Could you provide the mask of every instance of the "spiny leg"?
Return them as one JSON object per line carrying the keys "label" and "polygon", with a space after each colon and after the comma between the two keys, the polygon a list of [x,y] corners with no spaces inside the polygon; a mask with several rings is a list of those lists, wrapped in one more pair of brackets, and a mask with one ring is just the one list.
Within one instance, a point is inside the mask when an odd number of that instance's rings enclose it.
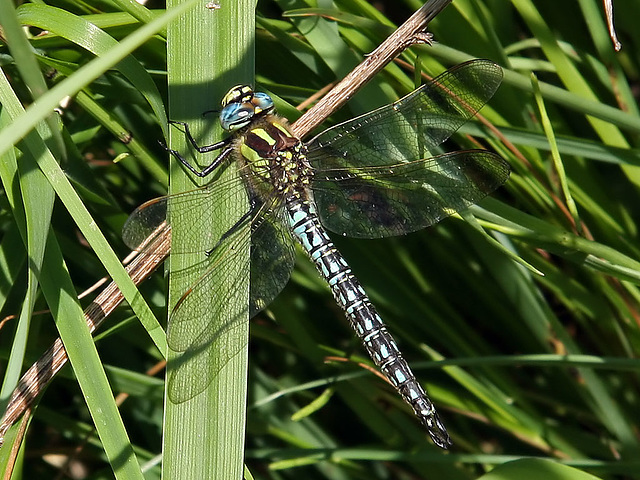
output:
{"label": "spiny leg", "polygon": [[201,153],[208,153],[216,150],[223,149],[218,156],[214,159],[212,163],[200,171],[190,164],[177,150],[173,150],[163,143],[159,142],[162,147],[184,165],[190,171],[195,175],[202,178],[207,176],[225,161],[229,155],[233,152],[233,148],[230,144],[230,138],[215,143],[210,145],[203,146],[199,146],[193,137],[186,122],[174,121],[170,120],[169,123],[182,125],[185,129],[185,135],[195,150]]}
{"label": "spiny leg", "polygon": [[242,215],[235,223],[232,227],[231,227],[223,234],[218,242],[210,249],[205,252],[207,256],[211,255],[214,250],[230,236],[234,233],[247,221],[252,222],[256,215],[255,208],[257,204],[256,199],[250,199],[250,206],[249,210]]}
{"label": "spiny leg", "polygon": [[168,124],[176,125],[180,125],[184,127],[184,132],[187,138],[195,150],[196,150],[200,153],[207,153],[212,151],[217,150],[223,147],[229,143],[229,138],[213,144],[203,146],[199,146],[194,138],[191,133],[188,125],[186,122],[169,120]]}

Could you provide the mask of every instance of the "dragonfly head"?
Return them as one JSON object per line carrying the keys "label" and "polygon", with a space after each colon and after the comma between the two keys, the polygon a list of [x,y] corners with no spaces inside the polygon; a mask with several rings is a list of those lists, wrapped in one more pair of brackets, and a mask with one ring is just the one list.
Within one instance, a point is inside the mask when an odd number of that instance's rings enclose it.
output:
{"label": "dragonfly head", "polygon": [[237,85],[231,89],[223,98],[221,103],[222,109],[220,116],[220,121],[223,129],[227,131],[234,131],[246,126],[253,120],[255,116],[272,112],[274,108],[273,100],[266,93],[260,92],[255,92],[250,85]]}

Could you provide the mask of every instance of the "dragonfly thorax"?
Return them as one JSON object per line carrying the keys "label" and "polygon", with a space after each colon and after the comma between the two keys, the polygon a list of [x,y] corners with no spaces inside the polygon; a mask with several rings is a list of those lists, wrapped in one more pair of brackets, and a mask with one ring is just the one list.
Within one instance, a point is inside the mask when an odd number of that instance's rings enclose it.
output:
{"label": "dragonfly thorax", "polygon": [[247,178],[256,194],[266,197],[274,192],[285,198],[291,195],[301,195],[308,190],[312,174],[312,169],[307,159],[307,147],[290,130],[288,122],[284,118],[274,115],[259,116],[245,129],[237,132],[236,148],[237,156],[242,171],[246,169]]}
{"label": "dragonfly thorax", "polygon": [[299,138],[292,133],[286,119],[273,114],[274,106],[272,99],[265,93],[255,92],[250,85],[239,85],[232,88],[223,98],[221,103],[223,108],[220,115],[220,120],[224,129],[235,133],[234,145],[242,171],[246,171],[246,179],[252,187],[253,191],[264,198],[275,191],[280,196],[287,197],[295,193],[301,195],[308,190],[312,170],[306,158],[306,148]]}

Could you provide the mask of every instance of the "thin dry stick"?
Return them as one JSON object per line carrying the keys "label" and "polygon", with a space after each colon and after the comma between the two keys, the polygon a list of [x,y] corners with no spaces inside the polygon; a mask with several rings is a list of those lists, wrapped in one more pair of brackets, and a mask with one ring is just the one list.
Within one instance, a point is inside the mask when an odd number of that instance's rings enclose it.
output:
{"label": "thin dry stick", "polygon": [[622,46],[621,42],[618,40],[614,24],[613,5],[613,0],[603,0],[607,22],[610,37],[613,43],[615,51],[617,52],[621,50]]}
{"label": "thin dry stick", "polygon": [[[343,105],[351,96],[406,48],[417,43],[428,43],[431,37],[426,33],[428,23],[453,0],[431,0],[423,6],[314,106],[292,125],[294,132],[301,137],[307,134]],[[61,339],[57,339],[52,346],[22,377],[12,395],[4,415],[0,422],[0,446],[7,431],[34,401],[51,379],[68,361]],[[170,226],[163,224],[139,247],[150,254],[140,255],[126,268],[136,285],[146,279],[169,254],[171,238]],[[117,286],[112,282],[98,295],[94,301],[85,311],[85,318],[92,333],[122,301],[123,297]]]}
{"label": "thin dry stick", "polygon": [[318,103],[292,124],[293,132],[300,137],[303,137],[317,127],[330,115],[342,106],[364,85],[398,55],[405,49],[417,43],[429,43],[431,37],[426,32],[427,24],[453,0],[433,0],[428,2],[417,11],[357,66],[325,96]]}

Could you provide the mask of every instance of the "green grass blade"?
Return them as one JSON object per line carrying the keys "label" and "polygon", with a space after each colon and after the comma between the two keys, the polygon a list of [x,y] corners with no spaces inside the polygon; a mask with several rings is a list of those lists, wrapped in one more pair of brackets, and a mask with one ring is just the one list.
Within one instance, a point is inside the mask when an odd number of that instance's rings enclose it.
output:
{"label": "green grass blade", "polygon": [[599,478],[574,468],[549,461],[537,459],[523,459],[510,462],[496,468],[491,472],[478,478],[478,480],[499,480],[509,478],[524,480],[536,480],[542,478],[549,480],[596,480]]}
{"label": "green grass blade", "polygon": [[[234,270],[241,280],[234,282],[233,276],[214,285],[207,279],[201,287],[223,292],[217,299],[228,304],[224,310],[229,317],[243,311],[244,319],[233,318],[242,326],[229,333],[223,344],[232,352],[239,351],[203,392],[178,405],[167,395],[166,401],[163,473],[164,478],[179,479],[194,479],[209,478],[214,471],[216,478],[241,478],[243,469],[246,407],[248,325],[248,288],[247,251],[240,251],[234,258],[240,270]],[[221,138],[216,115],[202,116],[203,111],[215,108],[230,86],[241,83],[251,83],[254,75],[254,59],[255,3],[251,0],[244,0],[216,10],[205,9],[204,4],[168,27],[168,61],[171,119],[189,122],[195,137],[202,144],[209,144]],[[215,212],[227,212],[220,218],[213,218],[210,210],[195,209],[172,214],[172,249],[179,251],[194,251],[192,255],[175,255],[171,256],[170,297],[169,305],[173,305],[204,271],[193,266],[202,265],[207,247],[193,248],[193,238],[207,239],[212,231],[222,233],[230,227],[229,218],[237,218],[249,208],[243,200],[230,198],[227,205],[215,207]],[[178,192],[193,189],[193,178],[176,165],[172,174],[171,191]],[[185,153],[190,151],[181,130],[171,129],[171,147]],[[203,327],[213,321],[211,328],[225,323],[231,318],[209,318],[205,316],[201,320]],[[197,165],[208,165],[215,157],[216,152],[197,157]],[[172,363],[181,355],[170,350],[168,376],[172,375]],[[218,311],[213,305],[208,309],[200,306],[191,314],[200,316],[203,311]],[[233,168],[227,168],[223,176],[237,175]],[[224,351],[214,351],[210,355],[225,355]],[[205,370],[196,375],[207,375]],[[195,225],[204,230],[198,232]]]}
{"label": "green grass blade", "polygon": [[54,87],[28,107],[24,114],[14,120],[12,124],[0,133],[0,154],[20,139],[40,121],[50,114],[64,97],[73,95],[89,83],[114,66],[146,41],[161,28],[197,4],[197,0],[189,0],[138,29],[115,47],[81,68],[73,75]]}
{"label": "green grass blade", "polygon": [[55,319],[68,356],[84,395],[106,455],[117,479],[143,479],[138,461],[128,438],[93,340],[85,321],[84,315],[75,295],[73,286],[57,243],[52,234],[47,244],[47,254],[40,281],[44,295]]}
{"label": "green grass blade", "polygon": [[[22,29],[22,25],[13,4],[10,0],[0,0],[0,12],[2,19],[3,35],[5,35],[12,55],[16,61],[16,65],[21,73],[23,79],[28,86],[35,100],[47,92],[47,86],[42,73],[38,67],[33,47],[28,42]],[[54,116],[49,116],[45,118],[54,141],[51,148],[55,149],[59,155],[63,156],[65,151],[61,135],[57,126],[57,122]]]}
{"label": "green grass blade", "polygon": [[[547,26],[539,12],[531,1],[523,1],[515,4],[517,9],[541,43],[541,47],[548,58],[554,65],[560,78],[569,91],[574,92],[581,97],[590,100],[597,101],[597,96],[573,63],[560,48],[553,33]],[[596,119],[587,118],[604,143],[624,148],[628,146],[627,142],[619,131],[614,126]]]}
{"label": "green grass blade", "polygon": [[[636,478],[639,466],[636,425],[640,424],[639,353],[640,337],[640,238],[638,181],[640,117],[634,90],[640,68],[637,2],[615,2],[616,24],[624,49],[615,55],[603,21],[602,2],[510,2],[455,0],[429,26],[437,44],[412,46],[376,76],[372,91],[359,92],[324,125],[331,125],[402,97],[416,82],[470,58],[491,58],[505,68],[504,83],[481,113],[497,130],[473,118],[444,148],[490,148],[510,162],[513,172],[505,186],[472,210],[484,232],[468,214],[448,219],[433,228],[400,238],[362,241],[332,236],[432,398],[456,443],[450,452],[437,451],[394,390],[367,368],[371,365],[315,268],[302,254],[284,292],[251,322],[247,431],[243,438],[244,387],[229,387],[246,374],[239,368],[190,410],[194,423],[183,422],[168,404],[165,452],[161,449],[163,379],[145,379],[143,371],[159,369],[160,353],[126,305],[115,311],[108,330],[95,340],[113,391],[130,394],[120,411],[146,478],[160,478],[159,458],[165,453],[165,475],[240,478],[244,437],[246,464],[255,480],[424,478],[467,479],[495,472],[503,478],[577,476],[578,472],[554,468],[560,463],[603,478]],[[171,32],[169,48],[170,104],[167,108],[165,35],[161,28],[131,49],[128,36],[164,14],[129,1],[57,3],[63,14],[39,1],[19,6],[18,18],[37,27],[21,29],[44,73],[27,72],[7,47],[16,30],[4,29],[0,44],[2,67],[23,105],[32,104],[33,74],[58,92],[46,102],[47,110],[30,109],[28,122],[38,126],[56,105],[69,158],[61,164],[97,225],[120,255],[127,251],[118,239],[121,225],[136,205],[166,192],[169,164],[174,191],[193,188],[156,142],[166,133],[174,146],[201,167],[213,156],[195,156],[177,127],[166,128],[161,111],[192,124],[200,144],[220,140],[215,113],[200,117],[203,110],[214,109],[230,85],[253,80],[231,61],[217,70],[228,54],[250,59],[245,30],[215,26],[210,19],[227,15],[253,19],[227,1],[217,11],[196,0],[194,15]],[[339,0],[313,3],[302,0],[260,0],[254,48],[257,86],[273,95],[279,113],[293,120],[326,88],[369,53],[424,0]],[[43,395],[29,427],[15,476],[52,479],[66,474],[45,461],[53,453],[83,450],[79,459],[93,479],[111,468],[69,369],[64,369]],[[25,224],[19,180],[3,180],[5,196],[0,196],[0,290],[2,294],[0,368],[4,371],[10,357],[18,321],[4,316],[19,313],[30,283],[22,266],[27,256],[17,225]],[[85,242],[61,201],[54,209],[50,222],[78,292],[104,275],[103,250]],[[44,150],[41,140],[29,141],[27,125],[17,136],[12,117],[0,129],[1,150],[12,149],[0,168],[23,162],[28,148]],[[32,321],[24,356],[27,364],[36,359],[57,334],[50,321]],[[540,79],[540,93],[565,172],[559,177],[529,79],[532,72]],[[155,312],[165,312],[166,281],[159,273],[139,287]],[[87,21],[99,28],[100,60],[125,45],[107,64],[93,63]],[[239,280],[236,293],[221,281],[218,288],[235,304],[246,286]],[[578,232],[564,192],[569,191],[584,230]],[[137,66],[117,71],[117,61],[133,53]],[[5,378],[7,386],[20,370],[16,356]],[[201,441],[177,430],[192,427],[207,437]],[[83,79],[73,75],[86,65],[99,68]],[[12,104],[2,92],[2,114],[8,117]],[[527,457],[551,460],[555,465],[520,461]],[[173,277],[171,301],[183,293]],[[0,462],[9,462],[7,449],[2,447]],[[26,138],[14,148],[5,141]],[[65,94],[83,92],[60,104]],[[39,297],[34,310],[47,308]],[[204,261],[196,251],[191,260]]]}
{"label": "green grass blade", "polygon": [[[25,4],[20,8],[18,17],[23,24],[32,25],[67,39],[93,53],[96,57],[105,55],[111,50],[118,47],[118,42],[112,37],[91,23],[77,16],[59,9],[43,5]],[[146,98],[154,112],[160,124],[164,126],[166,122],[166,116],[159,92],[150,75],[134,57],[126,56],[115,66]]]}
{"label": "green grass blade", "polygon": [[[108,271],[134,310],[138,312],[139,316],[161,353],[166,352],[166,340],[162,329],[120,262],[101,232],[97,229],[94,221],[83,203],[56,161],[37,135],[27,132],[29,140],[26,144],[34,156],[43,151],[43,154],[37,157],[38,165],[74,219],[87,240],[92,246]],[[13,119],[23,114],[20,118],[24,118],[23,110],[17,99],[10,88],[6,78],[3,74],[0,78],[0,102],[7,110]]]}

